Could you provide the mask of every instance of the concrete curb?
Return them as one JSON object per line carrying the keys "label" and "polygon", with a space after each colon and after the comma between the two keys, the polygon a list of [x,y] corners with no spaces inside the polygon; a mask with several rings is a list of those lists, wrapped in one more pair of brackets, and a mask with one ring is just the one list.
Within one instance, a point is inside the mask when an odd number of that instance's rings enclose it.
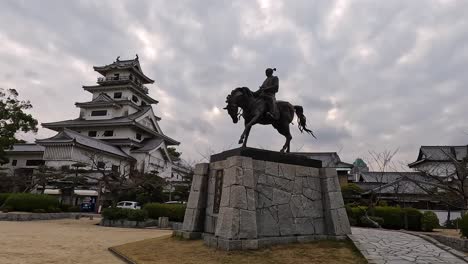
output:
{"label": "concrete curb", "polygon": [[426,235],[420,234],[415,232],[405,231],[399,230],[398,232],[416,236],[421,238],[427,241],[444,250],[452,254],[462,260],[463,260],[468,263],[468,255],[467,257],[464,253],[445,245],[434,239]]}
{"label": "concrete curb", "polygon": [[136,264],[138,263],[132,260],[126,256],[124,255],[116,249],[112,247],[109,247],[108,249],[111,253],[124,262],[128,264]]}

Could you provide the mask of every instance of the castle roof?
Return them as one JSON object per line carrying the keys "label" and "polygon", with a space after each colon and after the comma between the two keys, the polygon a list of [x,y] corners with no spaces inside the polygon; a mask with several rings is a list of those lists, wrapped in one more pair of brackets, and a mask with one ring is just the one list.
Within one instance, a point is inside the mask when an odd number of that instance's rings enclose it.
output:
{"label": "castle roof", "polygon": [[50,138],[37,140],[35,142],[43,146],[49,145],[62,144],[76,144],[85,147],[91,148],[97,151],[101,151],[124,158],[133,160],[134,158],[128,155],[119,148],[108,143],[104,141],[83,135],[70,129],[65,128],[54,136]]}
{"label": "castle roof", "polygon": [[120,55],[113,63],[107,65],[101,66],[95,66],[93,67],[96,72],[98,72],[103,75],[111,71],[120,70],[128,70],[132,72],[141,78],[142,82],[147,84],[152,83],[155,81],[148,77],[142,72],[138,57],[137,55],[135,59],[129,60],[119,60]]}
{"label": "castle roof", "polygon": [[[179,142],[157,131],[151,129],[137,122],[136,120],[141,117],[148,112],[152,110],[151,106],[143,106],[142,110],[130,115],[126,116],[119,117],[107,119],[93,120],[87,120],[80,118],[69,120],[55,122],[45,123],[41,124],[43,127],[58,131],[64,128],[77,127],[88,127],[111,126],[134,126],[140,128],[140,129],[156,136],[162,138],[166,141],[168,145],[178,145]],[[155,116],[156,120],[160,120],[160,118]]]}
{"label": "castle roof", "polygon": [[32,143],[19,143],[13,145],[8,149],[5,150],[6,153],[10,154],[19,153],[40,153],[44,152],[45,148],[42,146]]}

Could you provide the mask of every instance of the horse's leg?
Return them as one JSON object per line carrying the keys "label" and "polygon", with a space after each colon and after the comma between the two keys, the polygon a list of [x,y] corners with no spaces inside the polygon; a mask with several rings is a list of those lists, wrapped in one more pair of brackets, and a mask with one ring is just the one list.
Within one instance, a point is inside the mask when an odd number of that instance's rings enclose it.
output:
{"label": "horse's leg", "polygon": [[286,139],[285,143],[281,149],[280,152],[289,152],[289,145],[292,138],[291,133],[290,135],[289,124],[287,123],[282,123],[275,126],[275,127],[279,133],[285,137]]}
{"label": "horse's leg", "polygon": [[242,134],[241,135],[239,142],[238,143],[243,145],[244,139],[248,133],[249,133],[251,128],[257,121],[260,118],[261,114],[260,112],[260,114],[256,114],[245,126],[245,128]]}
{"label": "horse's leg", "polygon": [[244,140],[242,147],[246,147],[246,146],[248,139],[250,131],[252,127],[251,126],[246,128],[246,132]]}

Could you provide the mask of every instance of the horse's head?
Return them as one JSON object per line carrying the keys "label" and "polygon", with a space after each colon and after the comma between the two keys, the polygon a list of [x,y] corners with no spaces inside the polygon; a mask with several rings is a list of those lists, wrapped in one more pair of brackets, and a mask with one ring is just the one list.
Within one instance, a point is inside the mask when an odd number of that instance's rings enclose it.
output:
{"label": "horse's head", "polygon": [[243,107],[245,100],[244,96],[252,95],[252,92],[246,87],[239,87],[235,89],[227,96],[226,100],[227,106],[223,109],[227,110],[233,121],[233,123],[237,123],[239,120],[239,107]]}

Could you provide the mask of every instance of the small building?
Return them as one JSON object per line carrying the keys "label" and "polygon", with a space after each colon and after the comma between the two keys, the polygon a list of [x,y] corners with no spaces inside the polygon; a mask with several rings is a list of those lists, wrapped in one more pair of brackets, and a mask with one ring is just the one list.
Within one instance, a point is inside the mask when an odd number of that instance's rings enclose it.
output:
{"label": "small building", "polygon": [[292,154],[305,156],[309,158],[322,161],[322,166],[324,167],[335,168],[337,172],[340,184],[340,186],[347,185],[350,180],[351,175],[349,173],[353,167],[353,164],[348,163],[341,161],[339,155],[335,152],[296,152]]}
{"label": "small building", "polygon": [[452,160],[461,160],[467,157],[468,150],[468,146],[421,146],[416,161],[415,161],[407,165],[411,168],[417,171],[425,172],[435,176],[448,177],[453,176],[455,172],[455,168]]}

